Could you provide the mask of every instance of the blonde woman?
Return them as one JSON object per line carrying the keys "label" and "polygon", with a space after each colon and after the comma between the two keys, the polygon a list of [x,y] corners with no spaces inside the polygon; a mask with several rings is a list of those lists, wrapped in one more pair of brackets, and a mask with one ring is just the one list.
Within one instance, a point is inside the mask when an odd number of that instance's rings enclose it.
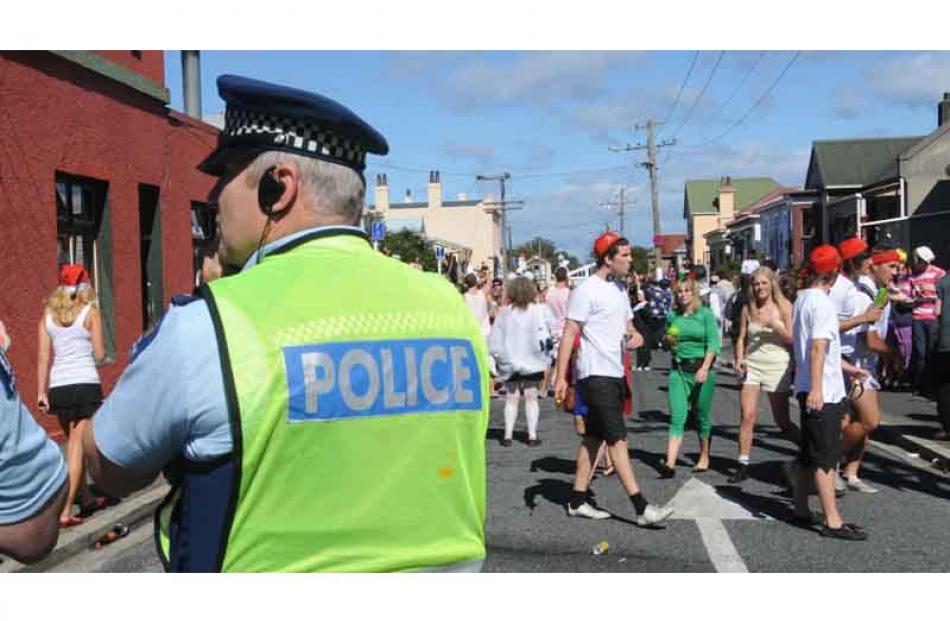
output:
{"label": "blonde woman", "polygon": [[671,419],[666,459],[659,472],[664,479],[676,476],[675,463],[682,444],[686,419],[690,411],[697,413],[700,454],[693,471],[700,472],[708,471],[710,460],[711,411],[715,382],[715,372],[712,365],[721,348],[718,324],[712,311],[702,304],[696,281],[691,279],[678,281],[674,287],[674,306],[667,319],[668,330],[663,343],[672,350],[672,361],[668,389],[669,410]]}
{"label": "blonde woman", "polygon": [[738,444],[739,451],[738,466],[728,480],[731,483],[739,483],[748,477],[747,471],[749,466],[760,390],[766,392],[769,396],[773,420],[788,438],[798,443],[800,435],[799,428],[791,422],[789,408],[792,374],[792,305],[783,294],[776,273],[768,267],[760,267],[751,274],[745,304],[741,310],[739,332],[736,346],[735,367],[743,381],[740,394],[741,420]]}
{"label": "blonde woman", "polygon": [[[96,296],[88,281],[88,275],[82,265],[64,265],[60,275],[60,285],[47,299],[43,318],[38,327],[39,346],[38,361],[38,407],[44,412],[55,414],[67,438],[66,460],[69,471],[68,495],[60,517],[61,527],[70,527],[82,523],[82,518],[72,516],[72,506],[85,482],[84,464],[82,454],[82,437],[90,417],[95,413],[102,401],[101,384],[95,364],[105,359],[101,318],[95,302]],[[53,352],[52,368],[49,364],[51,348]],[[106,499],[97,499],[101,506]]]}
{"label": "blonde woman", "polygon": [[538,446],[542,443],[538,437],[539,405],[538,398],[539,386],[550,361],[551,337],[543,306],[535,302],[537,290],[533,282],[521,275],[507,282],[506,293],[508,304],[502,308],[492,327],[488,342],[489,353],[496,358],[499,376],[506,384],[507,395],[504,411],[505,428],[502,445],[508,447],[512,445],[513,432],[521,394],[525,396],[525,414],[527,422],[528,446]]}

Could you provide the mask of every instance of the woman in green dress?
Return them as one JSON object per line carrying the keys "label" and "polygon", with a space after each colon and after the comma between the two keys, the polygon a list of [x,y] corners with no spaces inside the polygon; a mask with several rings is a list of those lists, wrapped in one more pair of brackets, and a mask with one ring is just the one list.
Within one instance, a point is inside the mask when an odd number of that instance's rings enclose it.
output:
{"label": "woman in green dress", "polygon": [[682,444],[685,424],[689,412],[693,411],[697,415],[700,454],[694,468],[695,473],[708,470],[710,460],[711,408],[715,384],[715,372],[711,367],[720,350],[720,337],[715,317],[711,310],[702,303],[695,280],[687,279],[677,282],[674,288],[674,307],[667,319],[667,333],[664,341],[673,353],[668,388],[669,411],[671,420],[668,441],[666,460],[661,466],[661,475],[665,478],[674,478],[676,460]]}

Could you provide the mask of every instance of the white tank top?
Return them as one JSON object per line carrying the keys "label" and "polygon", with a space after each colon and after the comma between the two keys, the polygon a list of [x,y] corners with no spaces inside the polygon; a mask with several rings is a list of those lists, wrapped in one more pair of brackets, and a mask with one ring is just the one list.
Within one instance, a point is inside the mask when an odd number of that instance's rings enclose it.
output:
{"label": "white tank top", "polygon": [[45,324],[53,346],[54,358],[50,374],[50,388],[76,384],[99,384],[100,380],[95,365],[90,332],[83,326],[92,306],[86,305],[70,326],[59,326],[48,312],[45,316]]}

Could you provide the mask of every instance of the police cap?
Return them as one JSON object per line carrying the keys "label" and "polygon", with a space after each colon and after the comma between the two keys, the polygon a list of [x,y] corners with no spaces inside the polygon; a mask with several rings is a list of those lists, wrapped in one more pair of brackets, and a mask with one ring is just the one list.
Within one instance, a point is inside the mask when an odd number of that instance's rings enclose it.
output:
{"label": "police cap", "polygon": [[318,94],[235,75],[221,75],[217,81],[219,94],[226,103],[224,130],[220,133],[217,148],[198,166],[199,170],[215,176],[223,175],[226,163],[234,158],[249,157],[265,151],[284,151],[349,167],[362,176],[367,152],[385,156],[388,152],[388,144],[383,136],[349,109],[337,102]]}

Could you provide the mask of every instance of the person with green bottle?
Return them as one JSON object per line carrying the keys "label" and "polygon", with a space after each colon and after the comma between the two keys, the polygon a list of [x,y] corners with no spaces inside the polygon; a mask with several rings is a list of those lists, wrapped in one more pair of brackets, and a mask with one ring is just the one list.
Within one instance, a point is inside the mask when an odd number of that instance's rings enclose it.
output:
{"label": "person with green bottle", "polygon": [[667,319],[667,332],[663,342],[673,352],[668,388],[670,422],[666,459],[661,465],[661,477],[674,478],[676,460],[682,444],[686,419],[691,410],[697,414],[700,454],[694,468],[694,473],[708,471],[710,458],[711,410],[715,384],[715,373],[712,366],[721,346],[718,327],[712,311],[702,304],[696,280],[687,279],[678,281],[674,288],[674,306]]}

